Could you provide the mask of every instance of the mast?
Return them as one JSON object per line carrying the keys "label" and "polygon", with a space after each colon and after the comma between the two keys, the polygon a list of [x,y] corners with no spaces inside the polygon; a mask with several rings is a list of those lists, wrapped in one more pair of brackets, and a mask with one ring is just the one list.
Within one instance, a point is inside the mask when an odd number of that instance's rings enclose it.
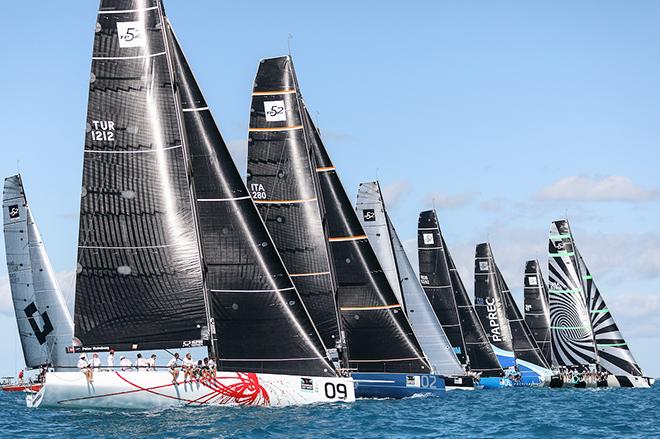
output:
{"label": "mast", "polygon": [[336,300],[336,287],[329,250],[324,231],[324,212],[318,189],[316,166],[311,153],[309,126],[303,113],[299,89],[292,60],[286,56],[261,60],[256,76],[252,99],[248,145],[248,184],[252,197],[297,288],[321,336],[326,350],[333,352],[344,345]]}
{"label": "mast", "polygon": [[73,326],[72,319],[54,274],[40,234],[26,198],[21,176],[15,175],[5,179],[3,194],[3,211],[5,244],[10,285],[16,318],[26,367],[33,369],[50,364],[57,370],[64,369],[75,365],[76,358],[64,352],[73,337]]}
{"label": "mast", "polygon": [[615,375],[625,375],[642,376],[642,371],[633,356],[627,343],[619,329],[610,310],[607,306],[597,286],[580,253],[575,246],[576,253],[580,264],[591,320],[600,366],[608,372]]}
{"label": "mast", "polygon": [[172,29],[168,25],[168,31],[181,105],[181,111],[193,181],[192,188],[197,211],[202,256],[208,284],[211,317],[219,336],[217,343],[218,363],[221,369],[227,371],[250,371],[279,374],[337,376],[326,356],[322,341],[258,211],[234,163],[189,65]]}
{"label": "mast", "polygon": [[549,365],[553,365],[552,356],[550,318],[547,287],[540,269],[538,261],[534,260],[526,261],[524,280],[524,298],[525,320],[530,330],[546,361]]}
{"label": "mast", "polygon": [[386,268],[388,259],[394,260],[390,265],[394,265],[393,278],[387,277],[391,285],[400,287],[402,301],[405,305],[405,310],[414,331],[435,373],[447,376],[452,375],[463,375],[464,371],[452,348],[416,275],[413,270],[402,244],[388,214],[378,182],[360,183],[358,194],[356,210],[374,251],[385,272],[389,273]]}
{"label": "mast", "polygon": [[477,244],[475,258],[475,308],[500,363],[503,368],[515,367],[515,359],[512,333],[506,313],[505,303],[500,288],[495,263],[489,243]]}
{"label": "mast", "polygon": [[329,242],[338,284],[337,296],[343,327],[346,333],[352,367],[361,372],[429,373],[431,368],[414,334],[401,304],[396,297],[379,263],[341,183],[337,172],[305,107],[306,116],[315,137],[313,148],[327,220],[327,238]]}
{"label": "mast", "polygon": [[559,366],[569,366],[598,364],[598,359],[590,316],[586,301],[581,270],[578,261],[568,221],[559,219],[551,224],[549,238],[549,257],[548,261],[549,283],[549,298],[551,325],[551,336],[553,352],[553,358]]}

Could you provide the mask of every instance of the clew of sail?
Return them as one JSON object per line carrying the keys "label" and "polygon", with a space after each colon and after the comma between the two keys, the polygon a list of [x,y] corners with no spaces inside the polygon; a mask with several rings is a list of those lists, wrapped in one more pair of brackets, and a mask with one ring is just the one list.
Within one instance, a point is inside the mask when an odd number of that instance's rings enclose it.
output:
{"label": "clew of sail", "polygon": [[552,357],[552,351],[550,323],[550,316],[547,287],[545,281],[541,272],[539,263],[535,260],[526,261],[525,269],[524,284],[524,298],[525,320],[531,332],[545,359],[548,364],[553,364]]}
{"label": "clew of sail", "polygon": [[63,295],[58,285],[38,229],[27,202],[21,176],[15,175],[5,179],[3,194],[3,205],[4,231],[7,261],[12,296],[25,363],[28,368],[37,368],[44,365],[51,365],[57,370],[62,370],[75,365],[76,357],[65,352],[73,337],[73,323]]}
{"label": "clew of sail", "polygon": [[325,354],[322,342],[292,281],[233,161],[169,22],[168,33],[181,108],[186,144],[193,175],[192,179],[206,285],[208,292],[211,318],[217,335],[216,348],[219,368],[225,371],[250,371],[279,374],[329,376],[336,375]]}
{"label": "clew of sail", "polygon": [[309,129],[302,114],[294,67],[290,58],[286,56],[261,60],[256,75],[252,99],[248,145],[248,185],[252,196],[280,254],[323,340],[326,349],[333,349],[342,344],[336,297],[336,290],[328,244],[325,237],[324,224],[325,213],[318,193],[318,179],[314,159],[310,153]]}
{"label": "clew of sail", "polygon": [[477,244],[475,256],[475,309],[486,332],[500,363],[503,368],[515,367],[515,360],[513,338],[506,311],[506,305],[499,286],[499,280],[491,249],[488,243]]}
{"label": "clew of sail", "polygon": [[464,374],[464,370],[456,356],[448,339],[412,267],[386,209],[378,182],[360,183],[357,199],[356,211],[377,257],[390,282],[394,291],[399,291],[400,297],[415,334],[435,373],[447,376]]}
{"label": "clew of sail", "polygon": [[551,331],[553,358],[557,365],[564,366],[598,364],[598,359],[590,317],[585,297],[582,276],[568,221],[559,219],[551,224],[549,239],[549,288],[548,293],[550,309]]}
{"label": "clew of sail", "polygon": [[596,284],[581,255],[576,249],[581,270],[586,297],[591,319],[591,323],[599,359],[599,365],[608,372],[615,375],[625,375],[642,376],[642,371],[633,356],[626,341],[620,331]]}

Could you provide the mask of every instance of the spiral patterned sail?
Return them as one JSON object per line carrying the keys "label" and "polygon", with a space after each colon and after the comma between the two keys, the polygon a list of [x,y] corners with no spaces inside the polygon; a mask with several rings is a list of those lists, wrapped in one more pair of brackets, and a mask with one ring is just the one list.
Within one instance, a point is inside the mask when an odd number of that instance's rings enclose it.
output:
{"label": "spiral patterned sail", "polygon": [[552,223],[550,230],[549,243],[549,296],[551,327],[551,337],[553,344],[553,356],[557,365],[566,366],[596,364],[598,360],[589,313],[582,284],[580,269],[572,239],[568,222],[564,219]]}

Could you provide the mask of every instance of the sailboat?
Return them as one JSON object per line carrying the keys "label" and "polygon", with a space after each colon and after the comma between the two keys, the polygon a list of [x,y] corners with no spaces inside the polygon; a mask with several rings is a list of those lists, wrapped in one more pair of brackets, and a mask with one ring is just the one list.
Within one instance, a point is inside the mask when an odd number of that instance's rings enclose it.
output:
{"label": "sailboat", "polygon": [[342,372],[350,374],[355,381],[357,397],[403,397],[418,394],[444,395],[444,380],[432,373],[430,365],[413,333],[400,301],[391,289],[347,196],[302,98],[291,56],[285,56],[260,60],[252,98],[248,146],[248,183],[251,193],[285,263],[297,285],[323,340],[326,349]]}
{"label": "sailboat", "polygon": [[466,372],[478,377],[478,386],[485,388],[511,387],[512,383],[509,379],[504,377],[504,372],[492,348],[488,338],[471,302],[440,229],[437,215],[434,209],[420,212],[418,224],[419,279],[436,316],[442,326],[460,363]]}
{"label": "sailboat", "polygon": [[444,376],[446,389],[474,389],[473,377],[467,376],[452,347],[414,271],[386,209],[379,183],[379,181],[360,183],[357,198],[356,211],[374,251],[393,290],[402,304],[414,331],[435,373]]}
{"label": "sailboat", "polygon": [[537,260],[528,260],[525,265],[524,286],[524,300],[525,320],[531,332],[533,337],[540,349],[547,364],[552,365],[550,317],[548,293],[547,286],[540,269],[540,266]]}
{"label": "sailboat", "polygon": [[653,378],[644,377],[600,292],[596,286],[592,276],[575,244],[568,220],[558,220],[551,224],[549,240],[549,297],[551,325],[552,354],[557,365],[563,370],[562,379],[553,380],[552,387],[650,387],[654,382]]}
{"label": "sailboat", "polygon": [[218,366],[217,376],[188,382],[175,379],[169,371],[97,371],[90,382],[79,372],[50,372],[40,393],[28,396],[28,406],[148,408],[193,405],[261,405],[276,406],[354,400],[353,381],[339,376],[324,351],[322,341],[235,166],[185,58],[159,0],[142,0],[129,3],[103,0],[100,7],[94,44],[84,154],[74,320],[75,352],[206,347]]}
{"label": "sailboat", "polygon": [[31,370],[48,369],[62,371],[75,366],[77,359],[74,355],[68,354],[64,351],[73,339],[73,322],[64,297],[56,279],[31,209],[27,202],[23,181],[20,175],[13,175],[4,180],[3,203],[4,234],[10,286],[23,355],[26,367]]}

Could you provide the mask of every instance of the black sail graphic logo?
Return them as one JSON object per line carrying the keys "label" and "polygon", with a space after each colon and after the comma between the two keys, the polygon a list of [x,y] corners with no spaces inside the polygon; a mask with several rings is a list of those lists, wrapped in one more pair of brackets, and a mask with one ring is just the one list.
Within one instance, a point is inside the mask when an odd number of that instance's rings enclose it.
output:
{"label": "black sail graphic logo", "polygon": [[9,218],[13,220],[14,219],[18,219],[20,216],[20,212],[18,206],[19,205],[10,205],[12,206],[8,206],[8,210]]}
{"label": "black sail graphic logo", "polygon": [[34,334],[38,341],[41,346],[46,342],[46,336],[53,331],[53,327],[51,322],[46,312],[40,314],[42,318],[43,322],[43,328],[40,328],[35,318],[35,314],[40,315],[36,306],[32,301],[24,310],[30,325],[34,332]]}
{"label": "black sail graphic logo", "polygon": [[374,209],[363,209],[363,217],[364,221],[375,221],[376,218],[375,211]]}

